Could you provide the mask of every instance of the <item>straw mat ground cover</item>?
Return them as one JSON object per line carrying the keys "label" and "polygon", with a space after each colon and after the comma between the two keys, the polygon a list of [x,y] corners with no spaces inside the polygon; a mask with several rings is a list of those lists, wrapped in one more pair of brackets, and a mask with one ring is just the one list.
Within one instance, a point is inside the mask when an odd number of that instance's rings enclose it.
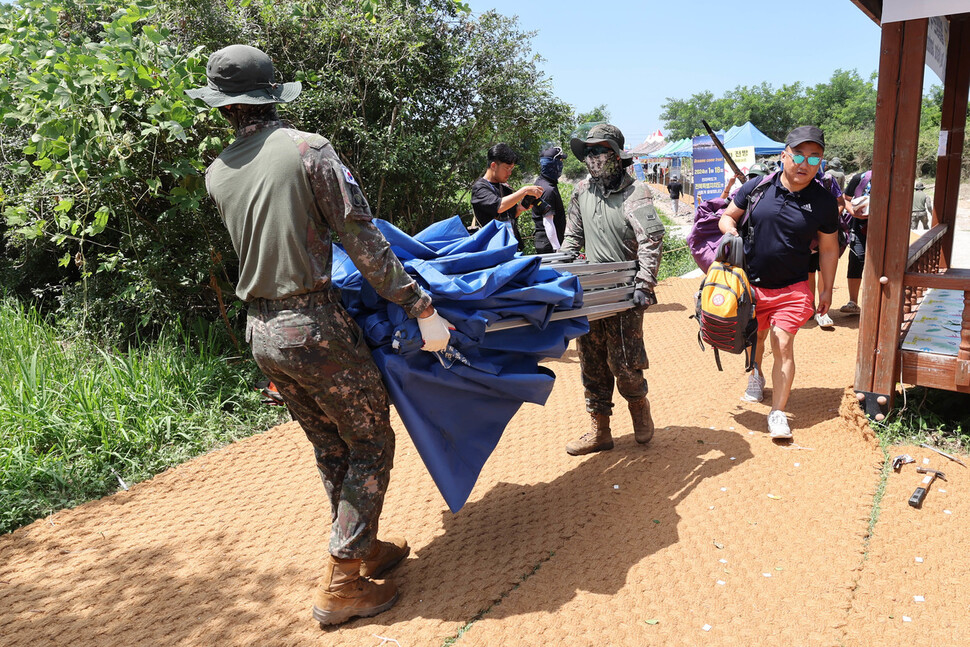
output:
{"label": "straw mat ground cover", "polygon": [[[827,332],[810,323],[796,338],[797,376],[789,407],[795,442],[785,447],[767,439],[767,405],[739,402],[746,381],[739,357],[727,356],[724,373],[717,372],[712,354],[698,349],[691,302],[698,281],[678,279],[663,283],[645,321],[651,395],[658,432],[649,447],[636,445],[623,402],[614,411],[615,450],[583,458],[566,456],[563,445],[587,429],[575,350],[548,364],[559,376],[547,406],[526,406],[513,420],[463,511],[450,514],[396,417],[399,450],[382,521],[383,532],[407,536],[413,553],[391,576],[403,588],[401,601],[385,614],[324,632],[310,619],[309,600],[327,552],[327,505],[307,441],[293,422],[180,466],[125,492],[43,519],[0,539],[0,645],[7,647],[149,645],[380,645],[385,637],[403,646],[642,645],[884,645],[916,641],[937,645],[970,645],[970,558],[965,548],[970,524],[970,478],[963,468],[922,450],[907,449],[948,474],[949,482],[936,482],[922,511],[905,503],[920,479],[913,464],[884,478],[884,457],[851,394],[858,320],[833,313],[837,328]],[[867,534],[883,478],[886,484],[872,538]],[[840,284],[835,305],[847,299]]]}

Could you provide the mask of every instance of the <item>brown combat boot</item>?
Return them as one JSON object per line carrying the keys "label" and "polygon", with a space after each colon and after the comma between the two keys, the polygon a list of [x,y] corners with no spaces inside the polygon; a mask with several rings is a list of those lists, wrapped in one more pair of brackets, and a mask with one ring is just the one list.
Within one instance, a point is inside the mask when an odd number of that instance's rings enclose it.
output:
{"label": "brown combat boot", "polygon": [[587,454],[612,449],[614,445],[610,431],[609,415],[593,413],[591,417],[591,430],[578,439],[567,444],[566,449],[567,453],[574,456]]}
{"label": "brown combat boot", "polygon": [[399,597],[396,585],[389,582],[375,582],[360,575],[361,564],[362,560],[342,559],[331,556],[327,564],[324,579],[326,583],[318,587],[313,596],[312,616],[323,626],[339,624],[356,617],[368,617],[376,615],[392,607]]}
{"label": "brown combat boot", "polygon": [[361,562],[360,569],[360,576],[368,578],[378,578],[399,564],[410,553],[410,548],[405,538],[389,537],[387,541],[375,539],[370,552]]}
{"label": "brown combat boot", "polygon": [[635,439],[637,443],[644,444],[648,443],[653,437],[655,429],[650,410],[650,404],[648,398],[645,396],[638,400],[628,402],[629,412],[630,410],[634,431]]}

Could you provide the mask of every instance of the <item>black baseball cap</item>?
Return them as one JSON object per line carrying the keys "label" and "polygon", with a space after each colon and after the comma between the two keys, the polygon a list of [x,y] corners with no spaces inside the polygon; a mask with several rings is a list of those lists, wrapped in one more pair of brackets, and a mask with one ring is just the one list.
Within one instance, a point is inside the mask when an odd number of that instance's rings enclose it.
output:
{"label": "black baseball cap", "polygon": [[825,148],[824,135],[821,129],[814,126],[799,126],[794,129],[787,135],[785,143],[789,147],[793,148],[805,142],[814,142],[820,145],[823,149]]}

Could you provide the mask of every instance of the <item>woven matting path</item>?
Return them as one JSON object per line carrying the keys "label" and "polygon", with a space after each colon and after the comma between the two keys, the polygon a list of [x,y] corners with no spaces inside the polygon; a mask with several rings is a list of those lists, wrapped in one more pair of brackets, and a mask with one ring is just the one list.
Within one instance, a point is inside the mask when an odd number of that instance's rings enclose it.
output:
{"label": "woven matting path", "polygon": [[[635,444],[625,406],[613,418],[617,447],[612,451],[581,458],[567,457],[562,446],[587,428],[575,350],[548,364],[559,376],[546,407],[527,405],[515,416],[462,512],[450,514],[397,418],[398,454],[382,521],[384,532],[405,535],[413,546],[411,557],[391,574],[403,591],[398,605],[382,615],[323,632],[310,616],[310,597],[327,553],[327,503],[308,444],[296,424],[286,424],[184,464],[121,493],[43,519],[0,539],[0,643],[3,647],[220,645],[373,645],[432,646],[603,645],[970,645],[970,471],[920,448],[890,448],[947,473],[948,482],[935,482],[922,511],[908,507],[907,499],[920,480],[912,464],[887,477],[872,536],[868,532],[883,478],[884,455],[851,395],[858,319],[833,313],[837,328],[824,332],[812,322],[796,337],[797,375],[789,406],[795,443],[780,447],[766,437],[767,405],[739,402],[746,380],[739,357],[727,356],[723,374],[696,344],[696,325],[688,317],[697,280],[674,279],[659,286],[660,303],[645,316],[651,395],[658,432],[648,447]],[[845,287],[838,288],[835,303],[845,302]]]}

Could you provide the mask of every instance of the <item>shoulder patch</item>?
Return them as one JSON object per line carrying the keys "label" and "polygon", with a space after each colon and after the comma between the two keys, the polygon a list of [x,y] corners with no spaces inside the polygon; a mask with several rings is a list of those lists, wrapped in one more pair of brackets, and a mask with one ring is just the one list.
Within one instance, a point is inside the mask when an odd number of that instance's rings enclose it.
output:
{"label": "shoulder patch", "polygon": [[349,169],[345,165],[341,164],[341,168],[344,176],[345,181],[349,184],[356,186],[359,186]]}

